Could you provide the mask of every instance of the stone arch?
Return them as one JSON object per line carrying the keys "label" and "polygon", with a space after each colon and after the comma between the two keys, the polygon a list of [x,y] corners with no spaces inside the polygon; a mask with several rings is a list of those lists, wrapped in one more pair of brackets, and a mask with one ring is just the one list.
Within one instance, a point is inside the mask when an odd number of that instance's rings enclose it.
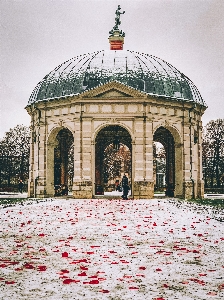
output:
{"label": "stone arch", "polygon": [[[67,175],[68,167],[68,163],[67,159],[68,155],[69,147],[71,147],[74,142],[74,135],[72,131],[68,127],[64,126],[54,127],[50,132],[48,136],[47,142],[46,165],[46,191],[47,195],[55,195],[55,185],[64,185],[67,190],[68,182],[68,173]],[[58,173],[58,178],[56,178],[57,171]],[[64,134],[64,139],[63,137]],[[58,171],[57,170],[58,167]]]}
{"label": "stone arch", "polygon": [[[95,164],[94,168],[95,172],[94,176],[95,180],[95,194],[99,194],[99,189],[104,190],[108,180],[104,177],[106,176],[104,168],[105,168],[105,163],[104,161],[106,148],[109,147],[112,152],[114,151],[116,156],[116,151],[126,151],[127,154],[129,150],[130,159],[128,165],[129,167],[127,172],[124,165],[122,172],[128,173],[129,177],[129,180],[131,180],[132,174],[132,137],[129,130],[123,124],[117,123],[107,123],[97,127],[99,128],[95,131],[94,140],[94,145],[95,161],[94,159]],[[121,181],[121,174],[118,176]]]}
{"label": "stone arch", "polygon": [[163,123],[159,124],[155,127],[153,131],[153,135],[154,135],[157,129],[161,127],[163,127],[170,131],[174,139],[176,144],[178,144],[182,143],[182,138],[180,133],[178,129],[174,126],[170,124],[165,124],[167,123],[163,124],[161,124]]}
{"label": "stone arch", "polygon": [[164,147],[166,151],[166,194],[169,196],[174,196],[179,197],[183,196],[183,159],[181,142],[182,140],[181,136],[178,130],[173,126],[164,126],[160,125],[155,128],[153,134],[153,141],[157,141],[161,143]]}
{"label": "stone arch", "polygon": [[47,144],[54,142],[55,139],[59,131],[63,129],[68,129],[72,134],[74,139],[74,133],[72,129],[70,128],[71,127],[65,124],[64,126],[54,126],[49,132],[47,138]]}
{"label": "stone arch", "polygon": [[132,143],[134,142],[134,137],[133,133],[129,127],[124,124],[120,122],[108,122],[106,123],[100,124],[95,130],[93,135],[92,142],[93,143],[94,143],[98,134],[104,127],[111,126],[118,126],[122,127],[128,132],[131,137]]}

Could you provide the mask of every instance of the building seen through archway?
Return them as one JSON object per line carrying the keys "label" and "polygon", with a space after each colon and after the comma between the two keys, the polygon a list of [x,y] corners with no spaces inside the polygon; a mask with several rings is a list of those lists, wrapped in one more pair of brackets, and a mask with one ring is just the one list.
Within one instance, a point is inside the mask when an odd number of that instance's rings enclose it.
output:
{"label": "building seen through archway", "polygon": [[[30,152],[29,197],[49,197],[54,195],[58,186],[63,187],[71,191],[74,198],[91,198],[115,188],[125,172],[128,176],[133,198],[152,198],[159,182],[163,182],[166,195],[172,197],[192,198],[204,196],[204,184],[202,178],[202,123],[201,118],[205,110],[206,106],[195,84],[186,76],[169,63],[157,57],[136,51],[123,49],[124,39],[124,32],[119,29],[120,20],[109,33],[110,50],[103,50],[78,56],[66,61],[58,66],[41,80],[32,92],[26,108],[31,117],[31,129],[32,135]],[[155,143],[160,144],[164,154],[163,158],[155,155]]]}
{"label": "building seen through archway", "polygon": [[95,145],[95,175],[96,189],[95,194],[104,194],[105,191],[108,192],[116,190],[116,185],[121,184],[122,177],[125,173],[131,182],[131,174],[132,163],[131,154],[132,144],[131,137],[127,130],[121,126],[115,125],[111,125],[103,128],[97,135]]}
{"label": "building seen through archway", "polygon": [[154,189],[155,193],[159,193],[160,194],[165,192],[167,187],[166,182],[166,154],[164,146],[160,143],[158,142],[154,142],[153,148],[154,162]]}

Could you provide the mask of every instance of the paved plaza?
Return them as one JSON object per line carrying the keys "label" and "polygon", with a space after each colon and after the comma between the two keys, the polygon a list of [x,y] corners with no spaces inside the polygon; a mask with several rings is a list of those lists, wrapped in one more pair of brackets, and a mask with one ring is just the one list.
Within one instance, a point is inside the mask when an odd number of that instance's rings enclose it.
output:
{"label": "paved plaza", "polygon": [[66,199],[27,200],[27,202],[10,207],[2,206],[0,212],[1,223],[0,232],[0,299],[8,300],[15,299],[49,299],[53,300],[70,299],[112,299],[116,300],[131,299],[139,300],[208,299],[224,299],[224,263],[223,259],[224,243],[224,218],[223,211],[174,199],[130,200],[116,200],[94,199],[88,200]]}

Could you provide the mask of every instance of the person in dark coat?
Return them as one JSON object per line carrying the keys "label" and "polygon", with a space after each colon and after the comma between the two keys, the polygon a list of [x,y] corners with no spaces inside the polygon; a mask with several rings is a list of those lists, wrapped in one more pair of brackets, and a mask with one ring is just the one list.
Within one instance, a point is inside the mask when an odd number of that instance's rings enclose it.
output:
{"label": "person in dark coat", "polygon": [[122,179],[122,183],[123,193],[122,197],[124,200],[128,200],[127,195],[128,197],[128,193],[130,189],[128,185],[128,179],[126,175],[124,174],[123,178]]}
{"label": "person in dark coat", "polygon": [[24,181],[20,180],[18,186],[20,194],[21,193],[23,193],[23,182]]}

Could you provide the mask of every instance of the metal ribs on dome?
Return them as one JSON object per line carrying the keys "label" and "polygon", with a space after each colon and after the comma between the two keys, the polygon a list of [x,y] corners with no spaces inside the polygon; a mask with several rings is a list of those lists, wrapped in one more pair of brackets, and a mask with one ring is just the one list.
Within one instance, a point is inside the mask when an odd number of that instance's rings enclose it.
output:
{"label": "metal ribs on dome", "polygon": [[115,80],[140,91],[150,94],[159,96],[168,97],[171,99],[178,99],[195,102],[201,105],[206,106],[197,88],[191,80],[171,65],[163,60],[154,56],[127,50],[119,51],[107,51],[103,50],[95,53],[81,55],[64,62],[43,78],[37,85],[30,97],[28,105],[36,102],[75,95],[79,94],[87,90],[92,89],[102,84]]}

